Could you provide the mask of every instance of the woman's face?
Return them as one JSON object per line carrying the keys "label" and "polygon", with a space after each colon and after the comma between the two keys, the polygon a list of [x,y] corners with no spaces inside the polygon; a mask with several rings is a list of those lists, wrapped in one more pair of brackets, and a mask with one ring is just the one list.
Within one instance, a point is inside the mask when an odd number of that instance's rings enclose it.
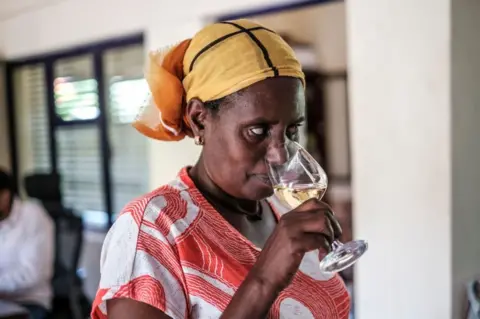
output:
{"label": "woman's face", "polygon": [[271,196],[273,192],[267,173],[266,161],[281,163],[285,161],[287,156],[285,146],[287,140],[298,140],[299,126],[303,125],[304,119],[305,101],[304,90],[300,80],[293,78],[287,78],[283,77],[264,80],[253,85],[223,102],[217,112],[207,111],[204,117],[200,116],[201,122],[199,134],[204,137],[204,144],[202,156],[203,163],[210,178],[217,186],[230,195],[237,198],[252,200],[258,200]]}

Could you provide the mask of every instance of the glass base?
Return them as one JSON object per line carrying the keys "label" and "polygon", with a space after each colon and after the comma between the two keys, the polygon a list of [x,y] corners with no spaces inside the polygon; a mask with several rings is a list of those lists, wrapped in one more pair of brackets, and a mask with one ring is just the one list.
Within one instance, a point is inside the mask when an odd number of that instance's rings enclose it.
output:
{"label": "glass base", "polygon": [[321,260],[320,264],[320,268],[323,272],[327,272],[332,273],[339,272],[351,266],[367,251],[368,247],[367,241],[363,240],[356,240],[347,243],[336,246],[325,258]]}

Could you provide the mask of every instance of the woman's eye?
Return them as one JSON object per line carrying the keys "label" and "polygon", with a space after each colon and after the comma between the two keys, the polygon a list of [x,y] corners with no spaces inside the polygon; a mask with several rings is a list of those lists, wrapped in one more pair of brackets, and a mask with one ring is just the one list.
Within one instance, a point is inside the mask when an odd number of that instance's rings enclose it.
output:
{"label": "woman's eye", "polygon": [[253,135],[260,136],[265,135],[266,131],[266,129],[261,127],[257,127],[255,128],[251,128],[250,131]]}

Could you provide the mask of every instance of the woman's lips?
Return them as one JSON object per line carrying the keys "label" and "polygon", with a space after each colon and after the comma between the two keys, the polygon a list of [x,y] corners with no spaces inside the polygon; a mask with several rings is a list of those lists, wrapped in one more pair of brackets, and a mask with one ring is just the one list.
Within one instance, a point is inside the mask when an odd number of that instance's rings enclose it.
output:
{"label": "woman's lips", "polygon": [[269,175],[257,174],[256,173],[255,177],[260,180],[260,181],[266,185],[271,186],[272,186],[272,184],[270,178],[267,176]]}

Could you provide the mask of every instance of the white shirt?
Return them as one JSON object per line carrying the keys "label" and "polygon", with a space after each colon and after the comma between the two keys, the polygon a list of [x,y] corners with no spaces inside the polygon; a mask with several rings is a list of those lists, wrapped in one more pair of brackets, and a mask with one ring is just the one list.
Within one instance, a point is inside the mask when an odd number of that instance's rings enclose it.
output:
{"label": "white shirt", "polygon": [[51,305],[52,292],[51,281],[54,265],[54,224],[42,206],[34,202],[15,199],[13,203],[10,215],[4,220],[0,222],[0,298],[16,302],[34,303],[49,309]]}

